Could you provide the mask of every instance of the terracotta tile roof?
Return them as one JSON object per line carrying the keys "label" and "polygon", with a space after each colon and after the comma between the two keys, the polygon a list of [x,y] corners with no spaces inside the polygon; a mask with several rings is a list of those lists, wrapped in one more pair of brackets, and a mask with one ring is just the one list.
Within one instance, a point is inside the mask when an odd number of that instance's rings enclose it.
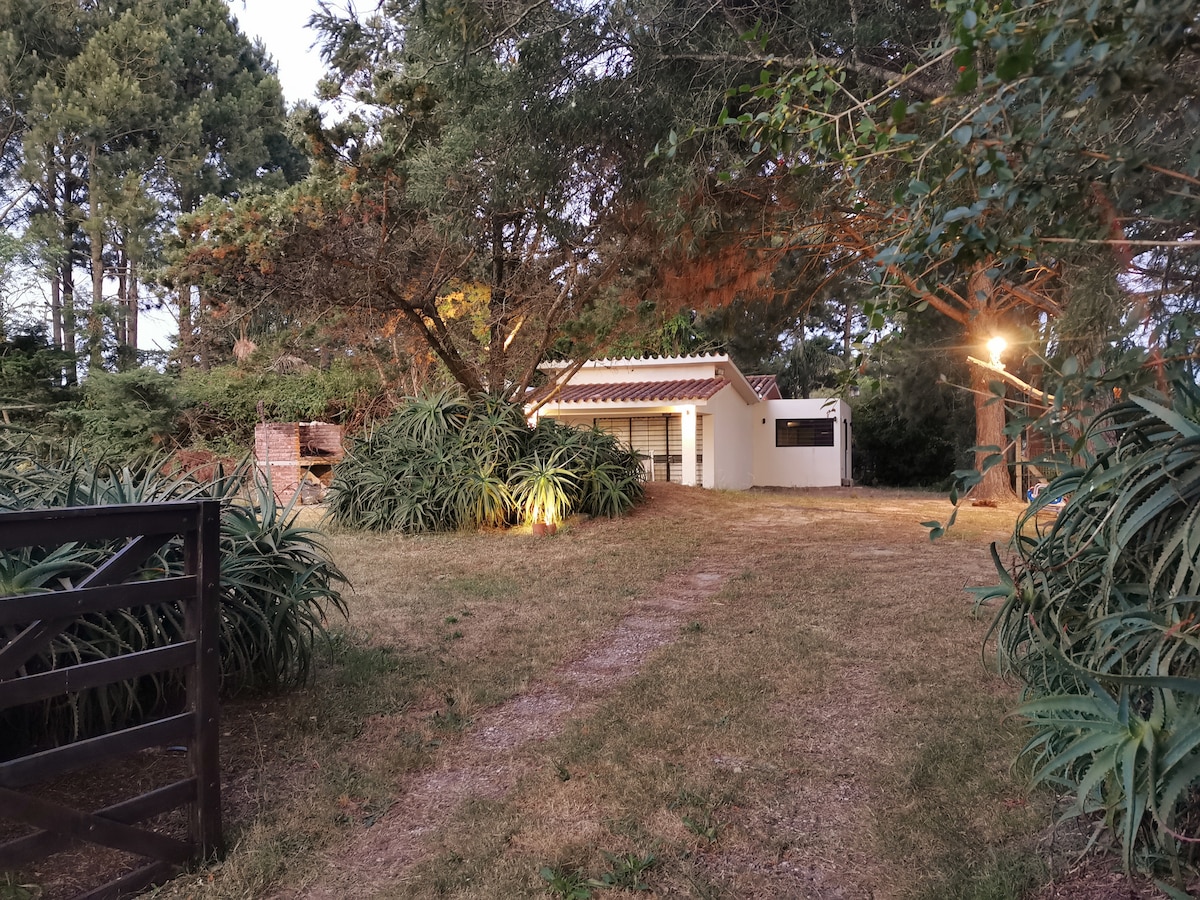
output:
{"label": "terracotta tile roof", "polygon": [[782,399],[781,393],[778,387],[776,375],[747,375],[746,378],[758,396],[763,399]]}
{"label": "terracotta tile roof", "polygon": [[709,399],[730,383],[727,379],[721,378],[663,381],[651,381],[595,384],[568,384],[549,402],[556,403],[655,401],[699,401]]}

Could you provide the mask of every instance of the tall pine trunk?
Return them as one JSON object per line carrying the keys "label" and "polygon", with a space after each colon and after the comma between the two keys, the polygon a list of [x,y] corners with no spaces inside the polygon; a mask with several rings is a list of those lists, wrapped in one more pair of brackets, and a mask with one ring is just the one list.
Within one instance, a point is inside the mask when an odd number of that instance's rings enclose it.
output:
{"label": "tall pine trunk", "polygon": [[119,371],[125,371],[137,367],[136,339],[137,323],[137,295],[138,291],[136,265],[129,255],[126,241],[124,246],[118,249],[116,272],[117,278],[117,296],[113,312],[114,332],[116,343],[117,367]]}
{"label": "tall pine trunk", "polygon": [[60,276],[61,289],[62,349],[66,357],[64,376],[65,385],[73,385],[77,383],[76,328],[74,270],[74,251],[72,234],[72,242],[67,248],[61,263]]}
{"label": "tall pine trunk", "polygon": [[140,294],[139,289],[139,274],[137,260],[130,258],[128,263],[127,280],[127,295],[125,299],[125,311],[126,343],[131,353],[135,366],[137,361],[139,315]]}
{"label": "tall pine trunk", "polygon": [[88,188],[89,216],[85,228],[90,245],[91,287],[91,307],[88,319],[87,344],[89,371],[100,371],[103,367],[103,345],[105,312],[104,303],[104,268],[103,264],[104,224],[100,210],[97,162],[97,149],[95,145],[90,148],[88,160]]}
{"label": "tall pine trunk", "polygon": [[192,306],[191,302],[192,286],[189,282],[182,282],[178,288],[178,351],[179,363],[181,370],[191,368],[193,363],[192,350]]}
{"label": "tall pine trunk", "polygon": [[[978,366],[971,366],[971,384],[974,400],[976,431],[975,437],[976,447],[996,447],[1003,455],[1008,440],[1003,432],[1006,422],[1005,405],[1002,398],[993,392],[988,371]],[[988,273],[986,263],[976,264],[969,277],[967,291],[975,307],[966,324],[968,346],[981,356],[988,340],[998,333],[999,322],[992,301],[995,285]],[[971,499],[998,502],[1016,499],[1005,455],[1002,459],[982,474],[982,481],[971,490]],[[977,450],[975,456],[975,469],[982,471],[986,459],[998,450]]]}

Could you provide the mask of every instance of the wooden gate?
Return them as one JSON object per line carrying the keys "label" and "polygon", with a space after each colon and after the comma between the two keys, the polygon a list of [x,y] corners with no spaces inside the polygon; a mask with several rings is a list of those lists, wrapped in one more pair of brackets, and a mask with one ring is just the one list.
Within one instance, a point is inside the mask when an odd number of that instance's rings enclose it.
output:
{"label": "wooden gate", "polygon": [[[146,861],[139,868],[80,896],[92,900],[124,896],[171,878],[184,865],[220,852],[221,836],[218,740],[219,633],[219,504],[217,500],[106,507],[86,507],[0,514],[0,553],[23,547],[55,548],[71,542],[125,542],[109,559],[72,587],[47,593],[0,597],[0,633],[11,636],[0,650],[0,710],[161,672],[183,671],[186,709],[116,731],[0,762],[0,819],[19,824],[27,833],[0,845],[0,871],[12,871],[83,842],[134,854]],[[162,603],[178,603],[184,619],[184,640],[152,649],[30,674],[25,664],[81,615]],[[188,776],[129,799],[92,810],[53,801],[29,789],[53,778],[157,746],[186,748]],[[185,575],[145,580],[144,561],[177,535],[183,537]],[[187,840],[142,827],[138,823],[177,809],[187,809]]]}

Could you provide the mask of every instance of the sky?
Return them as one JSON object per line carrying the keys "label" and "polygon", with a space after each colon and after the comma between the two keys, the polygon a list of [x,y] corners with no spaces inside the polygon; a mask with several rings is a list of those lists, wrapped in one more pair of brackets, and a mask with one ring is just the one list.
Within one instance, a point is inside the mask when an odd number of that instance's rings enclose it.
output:
{"label": "sky", "polygon": [[236,18],[243,33],[260,39],[277,64],[284,95],[289,105],[313,98],[314,88],[323,71],[323,67],[317,51],[310,49],[316,35],[304,26],[309,17],[317,8],[317,0],[227,0],[233,14]]}

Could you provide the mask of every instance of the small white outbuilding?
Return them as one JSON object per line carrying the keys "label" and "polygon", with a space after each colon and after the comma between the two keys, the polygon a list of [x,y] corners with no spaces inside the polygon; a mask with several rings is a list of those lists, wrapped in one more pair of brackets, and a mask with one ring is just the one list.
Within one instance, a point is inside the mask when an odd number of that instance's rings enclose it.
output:
{"label": "small white outbuilding", "polygon": [[644,456],[648,479],[724,489],[845,486],[851,483],[851,415],[849,405],[838,399],[782,400],[773,376],[744,376],[726,355],[710,354],[680,357],[591,360],[578,367],[568,362],[542,365],[551,382],[527,405],[532,420],[550,415],[571,424],[605,429]]}

